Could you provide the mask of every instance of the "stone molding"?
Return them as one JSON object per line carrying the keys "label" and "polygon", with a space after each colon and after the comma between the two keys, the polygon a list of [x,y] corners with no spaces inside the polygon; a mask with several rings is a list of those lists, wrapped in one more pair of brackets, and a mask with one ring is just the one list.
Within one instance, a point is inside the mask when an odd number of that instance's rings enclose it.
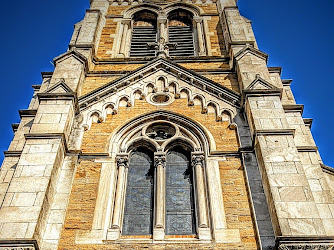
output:
{"label": "stone molding", "polygon": [[5,158],[6,157],[20,157],[22,153],[22,151],[4,151]]}
{"label": "stone molding", "polygon": [[234,107],[238,107],[240,104],[240,95],[237,93],[213,81],[208,79],[201,75],[165,59],[158,58],[138,69],[127,75],[109,83],[79,98],[80,110],[83,110],[94,104],[100,99],[105,98],[111,94],[116,92],[120,89],[131,85],[141,79],[148,74],[152,74],[152,70],[157,70],[162,69],[179,78],[188,82],[189,84],[209,93],[221,100],[223,100],[229,103]]}
{"label": "stone molding", "polygon": [[296,244],[283,244],[278,247],[278,250],[331,250],[334,248],[333,244]]}
{"label": "stone molding", "polygon": [[334,239],[331,237],[320,237],[322,236],[316,237],[282,237],[282,236],[276,238],[276,248],[279,250],[330,250],[334,249]]}
{"label": "stone molding", "polygon": [[13,133],[16,133],[17,129],[18,131],[19,123],[14,123],[10,126],[12,126]]}
{"label": "stone molding", "polygon": [[39,248],[36,241],[34,240],[10,240],[2,241],[1,239],[0,244],[0,250],[39,250]]}
{"label": "stone molding", "polygon": [[39,101],[44,100],[72,100],[75,112],[75,114],[79,114],[80,113],[79,108],[79,104],[77,94],[73,92],[68,92],[70,93],[38,93],[37,96]]}
{"label": "stone molding", "polygon": [[[247,90],[277,90],[278,88],[258,75],[257,74],[253,82],[252,81],[246,89]],[[258,89],[256,88],[258,84],[263,85],[261,86],[267,88],[265,89]]]}
{"label": "stone molding", "polygon": [[[266,64],[268,61],[268,57],[269,57],[267,53],[261,51],[248,44],[246,44],[241,50],[236,53],[235,53],[234,57],[236,61],[238,61],[243,58],[243,57],[249,53],[250,53],[264,60],[265,60]],[[242,42],[238,42],[241,44],[242,44]],[[232,47],[232,44],[231,45]]]}
{"label": "stone molding", "polygon": [[23,118],[21,117],[35,117],[37,113],[37,109],[26,109],[24,110],[19,110],[19,114],[21,119]]}
{"label": "stone molding", "polygon": [[313,120],[312,118],[303,118],[304,124],[310,128],[311,129],[312,128]]}
{"label": "stone molding", "polygon": [[57,63],[67,57],[72,56],[73,56],[84,65],[84,70],[87,71],[88,69],[88,61],[86,57],[75,49],[76,48],[71,48],[70,50],[53,59],[53,61],[56,68]]}
{"label": "stone molding", "polygon": [[301,115],[303,115],[304,105],[293,104],[291,105],[283,105],[283,108],[286,113],[291,112],[300,112]]}

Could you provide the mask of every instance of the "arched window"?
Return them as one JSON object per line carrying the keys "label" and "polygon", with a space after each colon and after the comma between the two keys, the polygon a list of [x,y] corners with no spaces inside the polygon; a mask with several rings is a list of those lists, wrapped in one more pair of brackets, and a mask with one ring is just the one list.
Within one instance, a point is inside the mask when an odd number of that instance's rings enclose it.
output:
{"label": "arched window", "polygon": [[193,28],[193,16],[190,12],[181,9],[177,9],[169,13],[168,18],[168,38],[170,43],[176,43],[177,45],[175,48],[171,47],[169,50],[169,56],[194,56],[195,52]]}
{"label": "arched window", "polygon": [[129,159],[129,164],[127,178],[127,183],[125,205],[124,212],[123,227],[122,231],[124,235],[148,235],[152,234],[153,208],[153,176],[154,174],[152,161],[153,155],[147,148],[139,148],[132,152]]}
{"label": "arched window", "polygon": [[182,57],[205,56],[208,54],[206,33],[205,26],[205,19],[200,14],[200,10],[193,6],[183,3],[175,3],[164,7],[155,5],[151,3],[147,3],[131,8],[124,13],[124,18],[120,21],[119,36],[116,45],[116,54],[120,57],[131,57],[142,58],[159,56]]}
{"label": "arched window", "polygon": [[181,147],[175,148],[167,154],[166,165],[166,235],[191,235],[196,233],[195,218],[194,191],[193,186],[193,172],[191,166],[190,153],[185,151]]}
{"label": "arched window", "polygon": [[150,11],[145,10],[135,13],[133,17],[133,26],[131,42],[130,57],[155,57],[155,51],[154,46],[149,46],[148,44],[156,42],[157,38],[157,18],[156,14]]}
{"label": "arched window", "polygon": [[[136,126],[132,129],[127,130],[117,142],[117,148],[123,148],[115,155],[117,173],[111,218],[111,222],[108,232],[107,240],[119,240],[122,235],[149,235],[154,240],[174,239],[169,235],[184,235],[188,238],[203,240],[212,240],[209,219],[209,214],[206,178],[205,174],[206,164],[206,157],[203,150],[207,143],[203,144],[202,140],[195,135],[195,131],[189,130],[189,124],[181,124],[161,119],[156,121],[149,120]],[[221,206],[215,206],[214,216],[217,210],[224,214]],[[215,220],[219,222],[219,217]],[[224,221],[220,224],[225,225]],[[209,185],[215,185],[216,182]],[[211,201],[214,206],[215,202]]]}

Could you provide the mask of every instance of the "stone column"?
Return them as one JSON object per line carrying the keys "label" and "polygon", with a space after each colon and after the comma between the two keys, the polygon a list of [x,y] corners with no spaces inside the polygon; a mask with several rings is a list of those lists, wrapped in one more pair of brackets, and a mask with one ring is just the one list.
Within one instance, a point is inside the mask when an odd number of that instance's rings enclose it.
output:
{"label": "stone column", "polygon": [[123,29],[121,43],[120,54],[123,56],[127,55],[126,54],[125,48],[126,48],[127,39],[128,31],[130,27],[131,21],[131,19],[124,19],[123,21],[122,19]]}
{"label": "stone column", "polygon": [[155,210],[155,219],[153,232],[153,236],[154,240],[164,240],[165,230],[165,178],[165,174],[166,158],[165,154],[156,154],[155,157],[156,179],[156,189]]}
{"label": "stone column", "polygon": [[164,38],[166,42],[167,40],[168,42],[167,26],[167,17],[158,17],[157,21],[158,21],[160,31],[159,29],[159,36]]}
{"label": "stone column", "polygon": [[204,165],[204,155],[202,154],[195,154],[193,155],[192,156],[192,161],[193,171],[195,172],[196,180],[195,178],[196,184],[197,197],[198,217],[198,229],[199,239],[211,239],[210,230],[208,224],[208,218],[207,209],[206,198],[205,185],[203,169]]}
{"label": "stone column", "polygon": [[196,24],[197,33],[198,45],[199,52],[199,56],[204,56],[206,55],[205,48],[205,42],[203,36],[202,26],[203,18],[197,17],[195,17],[194,20]]}
{"label": "stone column", "polygon": [[126,177],[128,165],[128,156],[126,155],[121,155],[116,158],[116,159],[118,170],[117,186],[116,190],[114,207],[113,214],[111,229],[108,234],[108,240],[116,240],[119,238],[122,220],[123,207],[124,203],[124,195],[125,191]]}

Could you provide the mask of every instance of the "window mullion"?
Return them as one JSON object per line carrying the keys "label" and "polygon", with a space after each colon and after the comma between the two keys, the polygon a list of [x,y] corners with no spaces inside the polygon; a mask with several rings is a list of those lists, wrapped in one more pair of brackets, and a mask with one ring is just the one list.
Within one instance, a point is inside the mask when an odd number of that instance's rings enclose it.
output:
{"label": "window mullion", "polygon": [[165,174],[166,158],[165,154],[161,154],[157,153],[155,155],[156,183],[155,181],[156,186],[155,209],[155,216],[153,234],[153,239],[156,240],[163,240],[165,236],[165,189],[166,191],[165,184]]}
{"label": "window mullion", "polygon": [[204,155],[202,154],[193,154],[192,157],[192,163],[193,169],[195,173],[196,193],[198,212],[197,210],[198,226],[198,230],[197,228],[199,239],[208,240],[212,239],[211,238],[208,220],[207,206],[206,197],[204,177],[204,170],[203,172],[204,164]]}

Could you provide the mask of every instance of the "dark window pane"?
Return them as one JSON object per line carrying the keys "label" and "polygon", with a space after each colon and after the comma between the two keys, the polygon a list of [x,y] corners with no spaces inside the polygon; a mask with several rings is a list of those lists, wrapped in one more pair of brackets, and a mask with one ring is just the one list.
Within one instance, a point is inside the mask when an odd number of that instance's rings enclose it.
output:
{"label": "dark window pane", "polygon": [[152,234],[152,218],[153,196],[153,184],[152,161],[148,153],[139,151],[133,153],[130,158],[126,195],[123,228],[123,235],[147,235]]}
{"label": "dark window pane", "polygon": [[173,151],[167,155],[166,174],[166,233],[170,235],[188,235],[195,234],[194,206],[192,180],[192,174],[188,159],[185,154]]}

